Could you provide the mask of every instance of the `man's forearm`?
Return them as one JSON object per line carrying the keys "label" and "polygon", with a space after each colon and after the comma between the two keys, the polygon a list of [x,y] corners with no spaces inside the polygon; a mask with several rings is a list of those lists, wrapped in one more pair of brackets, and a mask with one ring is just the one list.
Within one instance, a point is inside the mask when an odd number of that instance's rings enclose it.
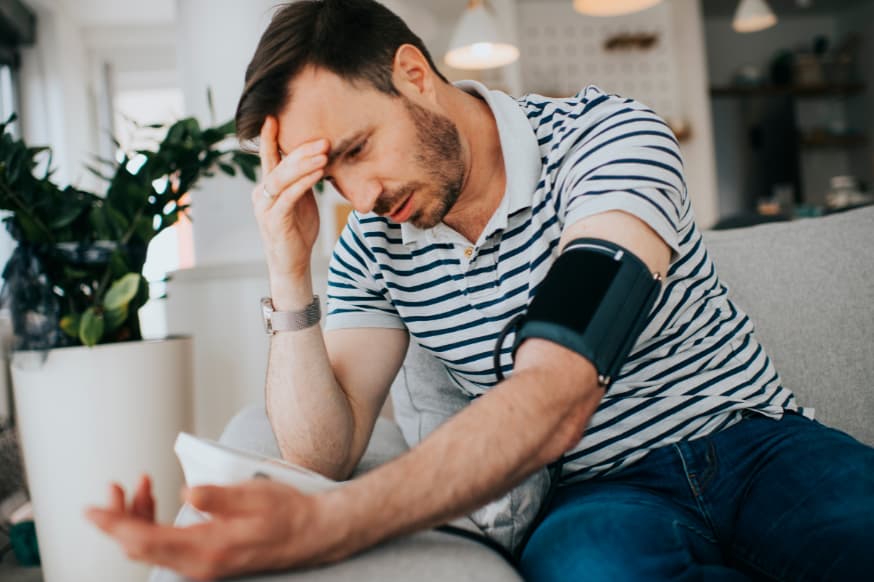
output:
{"label": "man's forearm", "polygon": [[597,406],[603,393],[593,376],[577,387],[578,395],[568,398],[569,390],[555,390],[543,381],[550,380],[534,371],[517,374],[474,402],[447,422],[411,451],[338,489],[324,494],[326,510],[338,515],[338,527],[347,528],[347,551],[352,546],[357,550],[395,536],[436,526],[471,512],[508,491],[538,469],[558,457],[576,442]]}
{"label": "man's forearm", "polygon": [[[328,356],[321,328],[317,325],[305,330],[276,333],[271,339],[265,394],[267,412],[283,457],[334,479],[346,478],[354,438],[355,424],[349,401],[335,377]],[[274,291],[274,304],[278,310],[298,310],[312,300],[311,284],[300,284],[280,295]]]}

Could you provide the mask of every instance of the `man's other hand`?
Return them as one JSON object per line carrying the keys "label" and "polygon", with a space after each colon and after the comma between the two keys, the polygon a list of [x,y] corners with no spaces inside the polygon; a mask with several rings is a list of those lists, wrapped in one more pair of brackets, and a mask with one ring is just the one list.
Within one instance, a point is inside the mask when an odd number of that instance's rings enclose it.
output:
{"label": "man's other hand", "polygon": [[344,541],[343,520],[332,522],[317,496],[303,494],[291,487],[263,478],[228,487],[206,486],[185,490],[184,500],[198,510],[211,515],[208,521],[185,527],[158,524],[155,520],[154,504],[149,477],[143,477],[129,504],[125,501],[125,491],[117,484],[110,485],[110,500],[106,507],[86,509],[86,517],[120,544],[129,558],[170,569],[195,580],[209,580],[247,573],[318,565],[338,560],[354,552],[353,548]]}

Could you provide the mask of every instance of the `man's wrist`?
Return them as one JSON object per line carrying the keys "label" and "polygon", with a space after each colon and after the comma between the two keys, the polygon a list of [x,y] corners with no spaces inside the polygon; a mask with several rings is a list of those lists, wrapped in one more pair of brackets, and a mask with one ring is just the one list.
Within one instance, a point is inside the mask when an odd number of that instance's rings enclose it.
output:
{"label": "man's wrist", "polygon": [[347,485],[331,489],[314,495],[312,499],[316,507],[316,513],[321,526],[320,530],[330,541],[327,562],[334,562],[342,560],[371,546],[375,543],[367,534],[371,534],[376,522],[361,523],[361,519],[365,514],[361,512],[361,504],[351,499]]}
{"label": "man's wrist", "polygon": [[272,280],[270,287],[273,306],[276,311],[300,311],[305,309],[313,300],[314,295],[311,277],[308,274],[305,278],[294,280],[282,280],[274,282]]}

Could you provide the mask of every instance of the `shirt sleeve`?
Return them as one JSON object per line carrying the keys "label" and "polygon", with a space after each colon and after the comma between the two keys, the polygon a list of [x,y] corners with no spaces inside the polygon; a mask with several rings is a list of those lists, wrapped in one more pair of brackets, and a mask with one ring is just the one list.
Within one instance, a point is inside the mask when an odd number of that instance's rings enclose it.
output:
{"label": "shirt sleeve", "polygon": [[579,118],[581,122],[573,134],[567,138],[573,140],[557,177],[556,185],[565,201],[565,228],[584,218],[608,211],[619,210],[634,215],[652,228],[672,250],[675,256],[679,253],[680,223],[687,209],[687,195],[681,155],[677,141],[667,124],[652,111],[636,101],[605,94],[594,88],[585,90],[588,110]]}
{"label": "shirt sleeve", "polygon": [[381,328],[406,329],[392,302],[373,254],[367,246],[357,214],[353,211],[334,249],[329,266],[327,290],[327,312],[325,330],[356,328]]}

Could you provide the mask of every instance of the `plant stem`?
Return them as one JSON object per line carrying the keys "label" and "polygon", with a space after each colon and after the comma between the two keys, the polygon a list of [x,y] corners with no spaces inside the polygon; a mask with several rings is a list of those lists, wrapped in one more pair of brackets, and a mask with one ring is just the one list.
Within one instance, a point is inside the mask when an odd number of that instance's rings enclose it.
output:
{"label": "plant stem", "polygon": [[51,233],[51,232],[42,222],[39,218],[33,215],[16,193],[4,183],[0,183],[0,187],[4,190],[5,194],[11,198],[19,207],[18,211],[22,212],[24,214],[43,231],[47,238],[49,243],[54,244],[54,238]]}

